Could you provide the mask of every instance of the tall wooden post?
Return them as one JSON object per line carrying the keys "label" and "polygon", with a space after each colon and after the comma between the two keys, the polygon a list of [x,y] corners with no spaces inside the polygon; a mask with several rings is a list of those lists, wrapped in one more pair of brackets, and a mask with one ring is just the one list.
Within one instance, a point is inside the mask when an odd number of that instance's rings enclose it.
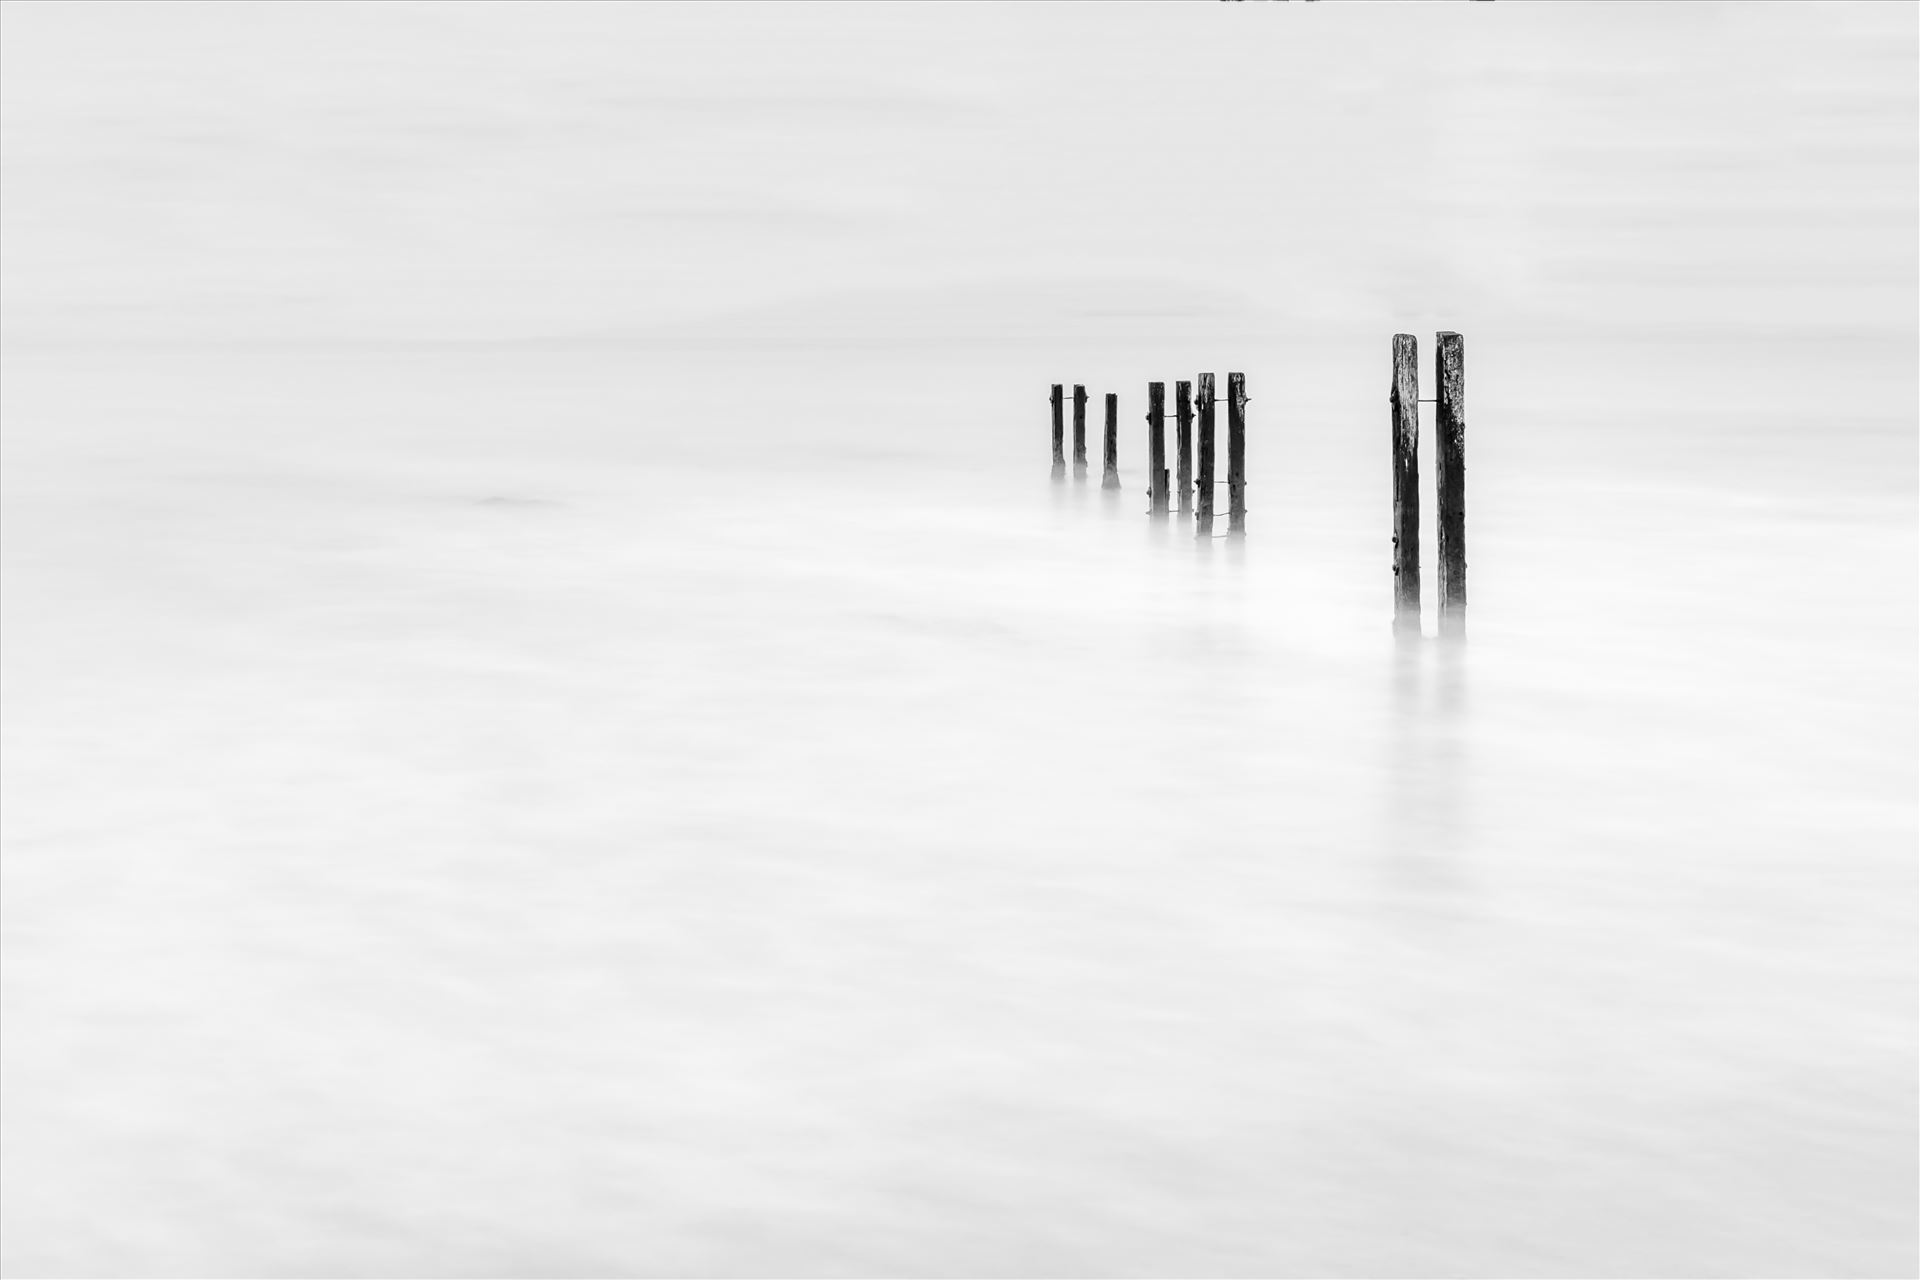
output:
{"label": "tall wooden post", "polygon": [[1105,399],[1105,412],[1103,446],[1103,490],[1117,490],[1121,488],[1117,464],[1118,432],[1117,393],[1107,393]]}
{"label": "tall wooden post", "polygon": [[1177,451],[1178,510],[1184,517],[1193,511],[1193,444],[1192,437],[1193,415],[1191,396],[1192,384],[1187,381],[1176,381]]}
{"label": "tall wooden post", "polygon": [[1198,447],[1196,536],[1211,538],[1214,512],[1215,447],[1215,398],[1214,377],[1213,373],[1200,373],[1198,377]]}
{"label": "tall wooden post", "polygon": [[1398,634],[1420,634],[1421,588],[1419,534],[1417,340],[1410,334],[1396,334],[1392,340],[1393,374],[1390,390],[1392,445],[1392,514],[1394,593],[1394,629]]}
{"label": "tall wooden post", "polygon": [[1065,473],[1063,408],[1063,384],[1051,384],[1051,411],[1052,480],[1063,481]]}
{"label": "tall wooden post", "polygon": [[1075,480],[1084,480],[1087,468],[1086,437],[1086,415],[1087,393],[1084,385],[1075,384],[1073,394],[1073,456],[1074,476]]}
{"label": "tall wooden post", "polygon": [[1150,513],[1155,519],[1165,519],[1168,514],[1168,484],[1165,449],[1165,382],[1150,382],[1148,389],[1148,454]]}
{"label": "tall wooden post", "polygon": [[1230,372],[1228,380],[1228,453],[1227,476],[1229,492],[1229,534],[1245,535],[1245,475],[1244,470],[1245,448],[1245,374]]}
{"label": "tall wooden post", "polygon": [[1437,517],[1441,636],[1463,636],[1467,601],[1464,514],[1464,366],[1463,338],[1456,332],[1437,333],[1436,366],[1436,463]]}

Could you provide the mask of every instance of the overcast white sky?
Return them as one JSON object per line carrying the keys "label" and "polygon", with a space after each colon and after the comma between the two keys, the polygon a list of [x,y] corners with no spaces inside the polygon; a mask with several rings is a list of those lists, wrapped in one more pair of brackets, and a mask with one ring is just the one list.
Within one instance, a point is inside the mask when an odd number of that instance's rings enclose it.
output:
{"label": "overcast white sky", "polygon": [[1182,312],[1297,331],[1452,326],[1913,332],[1917,11],[1912,5],[1211,4],[1155,5],[6,5],[4,12],[5,323],[8,336],[502,338],[675,325],[687,316],[786,304],[767,324],[896,325],[940,309],[987,329],[1019,309],[1059,327],[1088,311]]}

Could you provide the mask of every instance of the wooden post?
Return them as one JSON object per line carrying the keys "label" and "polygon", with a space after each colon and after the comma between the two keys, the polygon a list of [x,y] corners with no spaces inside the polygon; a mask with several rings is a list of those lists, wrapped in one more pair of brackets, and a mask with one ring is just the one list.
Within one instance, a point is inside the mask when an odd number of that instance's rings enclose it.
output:
{"label": "wooden post", "polygon": [[1063,384],[1051,384],[1051,405],[1052,480],[1063,481],[1065,473],[1063,408]]}
{"label": "wooden post", "polygon": [[1464,518],[1464,366],[1463,338],[1456,332],[1437,333],[1436,364],[1436,471],[1440,633],[1443,637],[1464,635],[1467,600]]}
{"label": "wooden post", "polygon": [[1075,384],[1073,395],[1073,456],[1074,476],[1075,480],[1084,480],[1087,466],[1086,453],[1086,413],[1087,393],[1084,385]]}
{"label": "wooden post", "polygon": [[1410,334],[1396,334],[1392,341],[1393,375],[1390,390],[1393,484],[1392,489],[1392,514],[1394,593],[1394,628],[1397,633],[1417,636],[1420,632],[1421,590],[1419,537],[1417,340]]}
{"label": "wooden post", "polygon": [[1176,381],[1177,449],[1178,510],[1184,516],[1193,511],[1193,446],[1192,438],[1193,412],[1191,398],[1192,383],[1186,381]]}
{"label": "wooden post", "polygon": [[1157,519],[1165,519],[1168,514],[1168,483],[1165,450],[1165,382],[1150,382],[1148,389],[1148,463],[1150,482],[1150,514]]}
{"label": "wooden post", "polygon": [[1244,469],[1245,447],[1245,374],[1230,372],[1228,382],[1229,395],[1228,412],[1228,453],[1227,476],[1229,491],[1229,534],[1243,536],[1245,532],[1245,478]]}
{"label": "wooden post", "polygon": [[1107,393],[1105,399],[1105,413],[1103,447],[1103,490],[1117,490],[1121,488],[1117,464],[1117,440],[1118,434],[1117,393]]}
{"label": "wooden post", "polygon": [[1214,374],[1202,373],[1198,375],[1198,446],[1196,536],[1211,538],[1214,512],[1215,444],[1215,405]]}

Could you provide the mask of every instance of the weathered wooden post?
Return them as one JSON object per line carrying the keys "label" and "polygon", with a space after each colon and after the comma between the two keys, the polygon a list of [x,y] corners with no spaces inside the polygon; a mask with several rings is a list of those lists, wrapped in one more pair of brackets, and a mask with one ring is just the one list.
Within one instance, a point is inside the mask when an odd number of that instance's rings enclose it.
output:
{"label": "weathered wooden post", "polygon": [[1105,399],[1105,412],[1103,446],[1103,490],[1117,490],[1121,488],[1117,464],[1117,442],[1118,438],[1117,393],[1107,393]]}
{"label": "weathered wooden post", "polygon": [[1440,633],[1443,637],[1464,635],[1467,598],[1464,520],[1464,365],[1463,339],[1458,332],[1437,333],[1436,366],[1436,469],[1438,554],[1440,601]]}
{"label": "weathered wooden post", "polygon": [[1229,394],[1228,413],[1228,442],[1229,534],[1245,536],[1245,477],[1244,470],[1245,448],[1245,374],[1230,372],[1228,383]]}
{"label": "weathered wooden post", "polygon": [[1065,473],[1063,408],[1063,384],[1051,384],[1051,411],[1052,480],[1063,481]]}
{"label": "weathered wooden post", "polygon": [[1394,629],[1398,634],[1420,634],[1421,590],[1419,540],[1417,340],[1410,334],[1396,334],[1392,341],[1393,375],[1390,390],[1393,482],[1392,492],[1393,516]]}
{"label": "weathered wooden post", "polygon": [[1214,511],[1215,444],[1215,408],[1214,377],[1213,373],[1200,373],[1198,377],[1198,454],[1196,536],[1211,537]]}
{"label": "weathered wooden post", "polygon": [[1192,438],[1193,412],[1191,398],[1192,383],[1186,381],[1176,381],[1176,394],[1177,433],[1176,437],[1179,497],[1178,510],[1184,517],[1193,511],[1193,445]]}
{"label": "weathered wooden post", "polygon": [[1084,480],[1087,466],[1086,445],[1086,413],[1087,393],[1084,385],[1075,384],[1073,398],[1073,456],[1074,476],[1075,480]]}
{"label": "weathered wooden post", "polygon": [[1165,382],[1150,382],[1148,389],[1148,454],[1150,513],[1155,519],[1165,519],[1168,514],[1168,481],[1165,451]]}

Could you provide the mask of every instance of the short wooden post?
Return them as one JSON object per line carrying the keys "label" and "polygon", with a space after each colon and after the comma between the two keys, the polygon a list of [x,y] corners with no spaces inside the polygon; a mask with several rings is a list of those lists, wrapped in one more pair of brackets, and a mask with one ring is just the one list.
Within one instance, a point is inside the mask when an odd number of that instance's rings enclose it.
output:
{"label": "short wooden post", "polygon": [[1150,514],[1157,519],[1165,519],[1168,514],[1168,483],[1165,452],[1165,382],[1150,382],[1148,388],[1148,462],[1150,485]]}
{"label": "short wooden post", "polygon": [[1227,476],[1229,492],[1229,534],[1244,535],[1245,531],[1245,375],[1241,373],[1230,372],[1228,382],[1228,453]]}
{"label": "short wooden post", "polygon": [[1463,340],[1458,332],[1437,333],[1436,366],[1436,469],[1438,556],[1441,636],[1463,636],[1467,601],[1464,517],[1464,363]]}
{"label": "short wooden post", "polygon": [[1103,490],[1117,490],[1121,488],[1117,464],[1118,430],[1117,393],[1107,393],[1105,399],[1105,413],[1103,447]]}
{"label": "short wooden post", "polygon": [[1065,473],[1063,405],[1063,384],[1051,384],[1051,411],[1052,480],[1063,481]]}
{"label": "short wooden post", "polygon": [[1417,343],[1413,335],[1396,334],[1392,341],[1393,374],[1390,392],[1393,480],[1392,485],[1392,516],[1394,592],[1394,628],[1397,633],[1418,635],[1420,631],[1421,591],[1419,540],[1418,396]]}
{"label": "short wooden post", "polygon": [[1184,517],[1193,511],[1193,445],[1192,438],[1193,412],[1191,398],[1192,383],[1186,381],[1176,381],[1177,449],[1178,510]]}
{"label": "short wooden post", "polygon": [[1214,512],[1215,454],[1215,403],[1214,374],[1202,373],[1198,375],[1198,444],[1196,536],[1211,538]]}
{"label": "short wooden post", "polygon": [[1075,384],[1073,395],[1073,456],[1074,476],[1075,480],[1084,480],[1087,467],[1086,440],[1086,415],[1087,393],[1084,385]]}

